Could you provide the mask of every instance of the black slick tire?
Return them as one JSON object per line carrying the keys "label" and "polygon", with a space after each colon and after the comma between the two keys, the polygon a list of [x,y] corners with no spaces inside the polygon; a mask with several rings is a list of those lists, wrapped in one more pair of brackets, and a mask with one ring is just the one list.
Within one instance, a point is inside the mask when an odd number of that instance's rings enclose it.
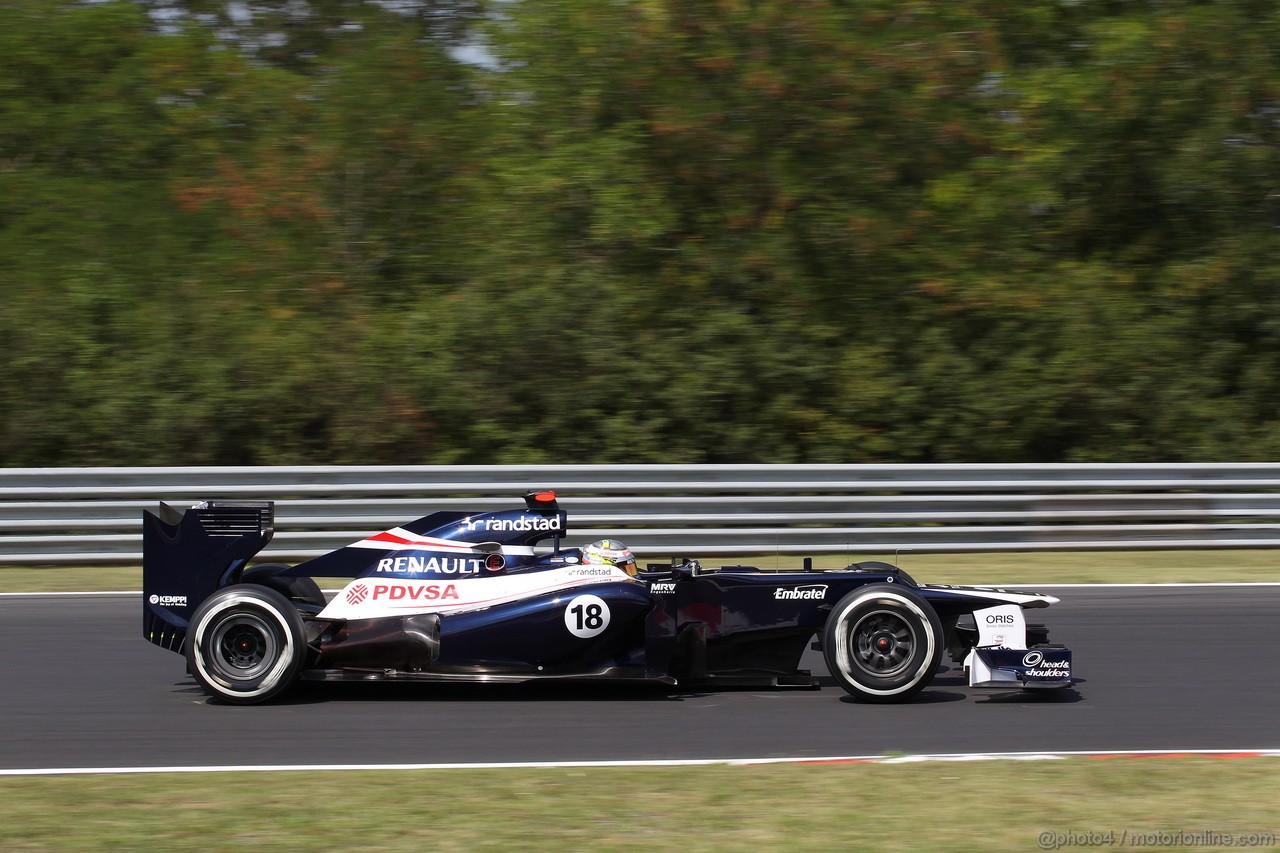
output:
{"label": "black slick tire", "polygon": [[834,607],[823,629],[823,652],[829,671],[844,690],[860,701],[871,703],[891,703],[905,701],[920,692],[937,672],[943,649],[943,628],[932,606],[909,588],[879,582],[847,593]]}
{"label": "black slick tire", "polygon": [[276,590],[293,602],[313,605],[323,608],[327,603],[323,594],[313,579],[308,577],[280,577],[277,572],[291,568],[287,563],[265,563],[251,566],[245,569],[238,582],[256,584]]}
{"label": "black slick tire", "polygon": [[215,592],[198,607],[191,620],[186,639],[186,654],[189,671],[200,685],[215,698],[233,704],[255,704],[269,701],[293,684],[300,672],[306,651],[302,619],[294,605],[277,591],[253,584],[235,584]]}

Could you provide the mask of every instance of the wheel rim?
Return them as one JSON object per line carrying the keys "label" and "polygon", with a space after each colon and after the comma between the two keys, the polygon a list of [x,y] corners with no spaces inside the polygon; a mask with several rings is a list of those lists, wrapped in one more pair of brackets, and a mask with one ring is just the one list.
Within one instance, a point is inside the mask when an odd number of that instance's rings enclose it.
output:
{"label": "wheel rim", "polygon": [[267,673],[276,662],[279,655],[280,644],[278,636],[269,623],[255,614],[241,612],[229,615],[216,624],[210,634],[209,646],[211,651],[209,661],[212,669],[220,676],[232,682],[250,682],[260,678]]}
{"label": "wheel rim", "polygon": [[881,610],[868,613],[852,629],[850,640],[853,664],[867,674],[876,678],[885,679],[896,677],[909,668],[916,645],[915,627],[895,613]]}

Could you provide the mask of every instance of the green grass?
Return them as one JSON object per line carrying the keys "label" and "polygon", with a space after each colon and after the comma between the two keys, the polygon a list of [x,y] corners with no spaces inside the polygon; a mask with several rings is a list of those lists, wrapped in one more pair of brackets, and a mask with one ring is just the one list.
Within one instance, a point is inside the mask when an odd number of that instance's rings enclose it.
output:
{"label": "green grass", "polygon": [[1116,845],[1122,833],[1280,833],[1274,794],[1280,787],[1280,761],[1272,759],[1118,758],[1035,762],[942,763],[887,765],[536,769],[0,778],[0,847],[6,850],[360,850],[364,851],[769,850],[1035,850],[1042,833],[1115,833]]}
{"label": "green grass", "polygon": [[[817,568],[839,568],[857,559],[896,562],[922,582],[973,584],[1199,582],[1218,581],[1249,582],[1280,582],[1280,552],[1269,550],[1220,550],[1212,551],[1153,551],[955,554],[877,554],[819,557],[814,561]],[[136,590],[141,589],[141,569],[135,566],[47,566],[43,567],[0,567],[0,592]],[[765,555],[755,557],[703,559],[703,565],[710,567],[739,562],[767,569],[800,567],[800,558]],[[340,585],[341,581],[323,580],[321,585],[329,589]]]}
{"label": "green grass", "polygon": [[80,591],[141,590],[141,568],[136,566],[105,566],[93,567],[73,565],[69,566],[42,566],[38,567],[10,566],[0,567],[0,592],[57,592]]}

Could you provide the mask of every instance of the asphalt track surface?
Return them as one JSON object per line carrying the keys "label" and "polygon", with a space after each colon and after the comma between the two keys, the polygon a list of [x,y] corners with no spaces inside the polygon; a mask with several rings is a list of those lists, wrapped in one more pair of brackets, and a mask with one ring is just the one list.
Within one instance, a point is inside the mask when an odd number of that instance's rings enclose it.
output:
{"label": "asphalt track surface", "polygon": [[[708,693],[605,686],[405,685],[401,684],[309,685],[268,706],[238,707],[213,703],[187,678],[182,657],[150,645],[141,636],[139,599],[134,596],[0,597],[0,770],[44,768],[384,764],[769,758],[918,753],[1149,750],[1272,749],[1280,747],[1280,586],[1163,588],[1053,589],[1063,602],[1033,616],[1051,626],[1051,640],[1071,646],[1080,683],[1072,690],[1041,694],[971,690],[953,667],[908,705],[855,704],[825,676],[822,690],[742,690]],[[818,675],[826,675],[819,653],[804,662]]]}

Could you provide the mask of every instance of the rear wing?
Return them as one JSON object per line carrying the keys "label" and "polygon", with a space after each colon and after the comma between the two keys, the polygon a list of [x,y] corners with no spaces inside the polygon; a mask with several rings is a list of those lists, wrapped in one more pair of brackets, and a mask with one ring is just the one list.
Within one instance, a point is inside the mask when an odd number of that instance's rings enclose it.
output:
{"label": "rear wing", "polygon": [[157,512],[143,511],[143,633],[145,638],[157,646],[182,653],[189,620],[199,605],[216,590],[237,580],[244,567],[271,539],[274,532],[274,501],[205,501],[184,510],[161,502]]}

